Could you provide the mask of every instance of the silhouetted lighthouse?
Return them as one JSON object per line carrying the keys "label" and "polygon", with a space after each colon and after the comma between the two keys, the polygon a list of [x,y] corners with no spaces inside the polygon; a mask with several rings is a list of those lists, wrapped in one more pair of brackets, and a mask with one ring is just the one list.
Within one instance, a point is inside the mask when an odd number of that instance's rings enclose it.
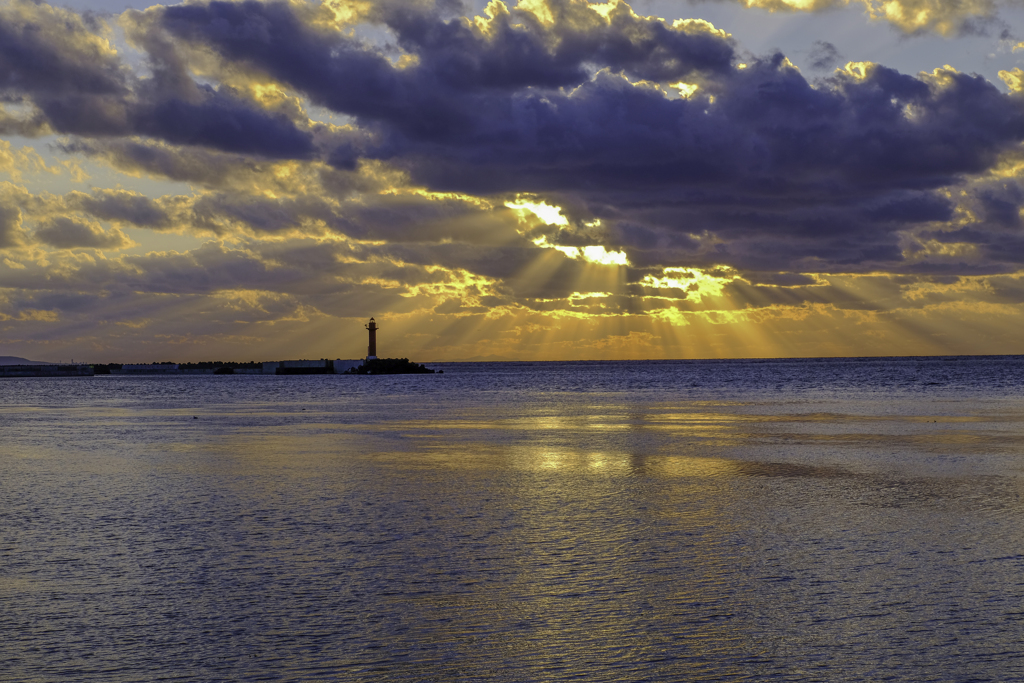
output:
{"label": "silhouetted lighthouse", "polygon": [[368,350],[367,360],[376,359],[376,332],[378,328],[373,318],[371,316],[370,322],[364,327],[369,331]]}

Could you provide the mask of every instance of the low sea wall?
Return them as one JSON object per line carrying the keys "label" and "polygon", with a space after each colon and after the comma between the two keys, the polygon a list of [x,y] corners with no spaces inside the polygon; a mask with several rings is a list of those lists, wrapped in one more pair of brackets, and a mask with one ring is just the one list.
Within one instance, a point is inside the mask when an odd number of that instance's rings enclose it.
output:
{"label": "low sea wall", "polygon": [[77,364],[45,364],[43,365],[8,365],[0,366],[0,377],[59,377],[94,376],[94,370],[91,365]]}
{"label": "low sea wall", "polygon": [[[233,368],[229,367],[201,368],[182,368],[177,364],[127,364],[119,368],[110,368],[109,373],[113,375],[170,375],[253,374],[297,375],[318,374],[342,374],[348,369],[358,367],[363,360],[340,360],[322,359],[320,360],[301,360],[266,362],[260,367]],[[85,364],[35,364],[31,365],[0,365],[0,377],[41,377],[94,376],[94,366]],[[106,366],[101,366],[102,373],[107,374]]]}

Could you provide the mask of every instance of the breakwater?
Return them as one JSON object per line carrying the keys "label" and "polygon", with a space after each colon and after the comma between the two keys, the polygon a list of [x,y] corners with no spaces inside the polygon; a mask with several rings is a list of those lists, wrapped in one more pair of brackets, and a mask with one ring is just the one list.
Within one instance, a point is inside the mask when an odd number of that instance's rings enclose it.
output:
{"label": "breakwater", "polygon": [[322,374],[341,374],[360,365],[361,360],[321,359],[319,360],[291,360],[241,364],[217,362],[213,363],[181,364],[171,363],[127,364],[119,366],[102,366],[97,374],[132,375],[224,375],[228,374],[299,375]]}

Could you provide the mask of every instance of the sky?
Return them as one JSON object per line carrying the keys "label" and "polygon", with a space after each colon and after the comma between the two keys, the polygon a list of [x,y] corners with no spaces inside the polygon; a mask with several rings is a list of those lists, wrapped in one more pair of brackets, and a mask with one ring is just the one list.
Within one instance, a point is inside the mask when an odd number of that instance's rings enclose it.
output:
{"label": "sky", "polygon": [[1018,0],[642,0],[589,3],[585,0],[365,0],[198,2],[163,5],[121,0],[75,0],[66,4],[0,0],[0,354],[47,361],[132,362],[362,357],[369,317],[379,323],[378,355],[424,361],[807,357],[1024,353],[1024,2]]}

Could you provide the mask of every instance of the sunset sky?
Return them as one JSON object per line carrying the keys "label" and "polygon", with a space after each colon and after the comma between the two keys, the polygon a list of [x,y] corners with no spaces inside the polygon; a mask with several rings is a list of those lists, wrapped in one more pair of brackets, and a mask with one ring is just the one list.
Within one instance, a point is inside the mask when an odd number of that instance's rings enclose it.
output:
{"label": "sunset sky", "polygon": [[424,361],[775,357],[1024,353],[1024,3],[987,0],[640,0],[599,4],[578,0],[325,0],[321,2],[193,2],[171,5],[80,0],[63,5],[0,0],[0,353],[47,361],[128,362],[360,357],[366,353],[365,321],[377,319],[379,355]]}

